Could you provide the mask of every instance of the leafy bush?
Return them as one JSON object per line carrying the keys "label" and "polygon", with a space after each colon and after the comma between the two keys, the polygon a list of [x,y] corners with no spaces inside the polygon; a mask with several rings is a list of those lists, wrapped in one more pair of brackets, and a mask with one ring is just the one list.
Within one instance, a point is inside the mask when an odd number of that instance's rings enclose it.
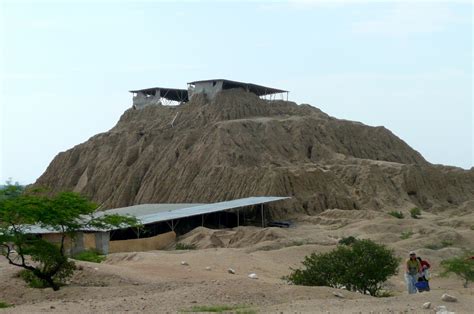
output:
{"label": "leafy bush", "polygon": [[344,237],[338,241],[339,244],[346,245],[351,245],[357,241],[357,239],[355,237],[351,236],[347,237]]}
{"label": "leafy bush", "polygon": [[415,207],[411,209],[410,212],[411,217],[417,219],[421,214],[421,210],[419,208]]}
{"label": "leafy bush", "polygon": [[[64,284],[67,278],[71,276],[76,268],[75,263],[71,261],[59,251],[56,245],[40,239],[38,240],[31,240],[36,243],[27,248],[23,249],[23,254],[31,256],[31,260],[39,264],[36,268],[24,269],[19,272],[19,277],[29,284],[30,287],[37,288],[57,287],[58,288]],[[50,274],[49,276],[45,276],[44,274]]]}
{"label": "leafy bush", "polygon": [[176,243],[175,249],[178,250],[194,250],[196,249],[196,245],[194,244],[178,243]]}
{"label": "leafy bush", "polygon": [[106,257],[95,250],[87,250],[85,251],[84,251],[74,255],[73,258],[77,260],[85,261],[89,262],[100,263],[106,259]]}
{"label": "leafy bush", "polygon": [[[24,280],[29,286],[33,288],[37,288],[41,289],[51,287],[51,283],[43,279],[42,279],[31,270],[23,269],[18,273],[18,277]],[[52,280],[55,285],[59,287],[64,286],[66,281],[73,273],[76,268],[74,262],[70,261],[66,261],[61,265],[59,270],[52,276]]]}
{"label": "leafy bush", "polygon": [[404,240],[405,239],[407,239],[411,237],[414,233],[413,231],[404,231],[403,233],[402,231],[400,238]]}
{"label": "leafy bush", "polygon": [[474,251],[465,251],[462,256],[454,257],[450,259],[444,260],[440,263],[444,271],[440,274],[443,276],[447,276],[452,273],[456,274],[459,277],[464,280],[463,285],[466,289],[470,281],[471,282],[474,281]]}
{"label": "leafy bush", "polygon": [[400,211],[392,211],[388,213],[390,215],[394,217],[399,219],[403,219],[404,218],[404,214]]}
{"label": "leafy bush", "polygon": [[[37,276],[31,270],[23,269],[18,273],[18,277],[24,280],[30,287],[35,288],[42,289],[46,288],[51,287],[50,283],[43,279],[41,279]],[[75,269],[75,264],[71,262],[67,262],[67,269],[63,269],[54,276],[53,275],[53,279],[54,283],[58,286],[64,286],[66,279],[70,277]]]}
{"label": "leafy bush", "polygon": [[345,286],[348,290],[377,296],[384,282],[391,276],[397,274],[400,259],[396,257],[393,251],[380,244],[378,244],[370,240],[356,240],[351,246],[341,245],[331,252],[318,254],[314,253],[306,257],[302,263],[304,268],[295,270],[288,276],[284,278],[295,285],[320,286],[328,286],[338,288]]}
{"label": "leafy bush", "polygon": [[48,288],[49,286],[47,282],[35,276],[32,271],[24,269],[25,270],[21,270],[18,274],[18,276],[22,279],[32,288],[36,288],[41,289]]}

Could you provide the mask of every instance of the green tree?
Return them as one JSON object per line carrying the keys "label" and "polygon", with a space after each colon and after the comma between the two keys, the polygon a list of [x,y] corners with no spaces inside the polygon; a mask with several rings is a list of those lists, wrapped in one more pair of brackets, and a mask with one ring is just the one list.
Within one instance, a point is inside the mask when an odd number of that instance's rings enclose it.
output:
{"label": "green tree", "polygon": [[[68,259],[65,250],[65,241],[67,237],[73,238],[78,231],[90,228],[101,229],[116,227],[137,226],[139,222],[133,217],[114,215],[94,215],[97,206],[79,194],[71,192],[62,192],[52,196],[48,196],[37,189],[24,192],[21,186],[8,184],[0,190],[0,246],[1,254],[5,256],[9,263],[29,271],[54,290],[59,290],[60,283],[73,274],[74,268],[74,262]],[[48,242],[34,235],[29,233],[31,226],[35,226],[58,232],[61,238],[59,245]]]}
{"label": "green tree", "polygon": [[396,274],[397,272],[400,259],[395,256],[394,252],[383,245],[378,244],[370,240],[357,240],[349,246],[345,245],[340,245],[334,250],[327,253],[313,254],[306,256],[302,263],[304,268],[294,270],[286,279],[290,282],[298,285],[321,286],[329,286],[337,288],[344,286],[349,290],[371,295],[376,296],[382,288],[382,284],[391,276]]}
{"label": "green tree", "polygon": [[449,276],[452,272],[459,277],[464,281],[463,286],[467,289],[469,282],[474,281],[474,251],[465,251],[463,255],[444,260],[440,263],[443,269],[442,276]]}
{"label": "green tree", "polygon": [[11,198],[17,197],[23,193],[24,189],[23,185],[22,187],[18,182],[13,183],[10,179],[6,181],[6,185],[4,185],[0,186],[0,201]]}

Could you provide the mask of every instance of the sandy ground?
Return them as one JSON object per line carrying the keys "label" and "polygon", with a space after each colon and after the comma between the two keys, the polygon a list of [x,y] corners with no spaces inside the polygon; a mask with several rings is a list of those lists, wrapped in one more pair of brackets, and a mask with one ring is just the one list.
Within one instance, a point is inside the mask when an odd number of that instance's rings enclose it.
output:
{"label": "sandy ground", "polygon": [[[396,219],[380,212],[330,210],[316,216],[301,217],[291,229],[242,227],[228,230],[212,230],[200,228],[181,238],[180,242],[196,244],[199,249],[186,251],[175,250],[112,254],[101,264],[78,262],[81,269],[76,272],[69,285],[56,292],[49,289],[42,290],[29,288],[15,276],[17,269],[7,264],[4,258],[0,258],[0,300],[15,305],[10,308],[0,310],[0,313],[64,312],[73,313],[104,313],[108,312],[173,313],[187,311],[194,306],[229,305],[242,305],[247,312],[275,313],[435,313],[434,307],[444,304],[449,311],[460,313],[474,313],[474,288],[462,288],[461,281],[454,277],[439,278],[439,261],[459,253],[462,247],[473,249],[474,245],[474,215],[471,210],[453,214],[443,213],[433,214],[423,213],[422,219]],[[351,235],[361,238],[370,238],[388,245],[394,249],[400,257],[405,257],[408,251],[415,250],[433,264],[432,291],[414,295],[406,294],[401,272],[387,282],[386,287],[394,293],[392,297],[378,298],[326,287],[306,287],[289,285],[280,278],[288,274],[291,267],[297,267],[304,256],[316,251],[321,252],[333,249],[339,238]],[[448,303],[440,300],[444,292],[458,297],[458,302]],[[443,243],[448,246],[434,250],[424,246]],[[414,232],[410,238],[403,240],[399,236],[406,231]],[[426,310],[421,308],[424,302],[432,302],[432,309]],[[249,273],[257,273],[258,279],[247,278]],[[235,269],[235,274],[228,273],[228,267]],[[343,298],[336,296],[334,292],[342,292]],[[180,265],[184,260],[190,265]]]}

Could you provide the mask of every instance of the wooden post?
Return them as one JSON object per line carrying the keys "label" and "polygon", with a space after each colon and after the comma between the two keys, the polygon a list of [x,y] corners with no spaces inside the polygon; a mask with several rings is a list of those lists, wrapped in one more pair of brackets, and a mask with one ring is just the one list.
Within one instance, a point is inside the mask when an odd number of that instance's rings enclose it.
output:
{"label": "wooden post", "polygon": [[239,213],[239,209],[237,209],[237,226],[239,227],[240,224],[239,223],[240,218],[239,215],[240,217]]}
{"label": "wooden post", "polygon": [[261,212],[262,228],[266,227],[265,226],[264,221],[264,208],[262,203],[261,205]]}

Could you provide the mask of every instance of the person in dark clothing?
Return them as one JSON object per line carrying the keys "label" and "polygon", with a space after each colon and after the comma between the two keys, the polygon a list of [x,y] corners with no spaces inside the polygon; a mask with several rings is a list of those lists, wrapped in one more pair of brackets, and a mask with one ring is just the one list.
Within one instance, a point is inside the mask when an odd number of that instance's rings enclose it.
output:
{"label": "person in dark clothing", "polygon": [[419,287],[418,290],[419,292],[426,291],[430,291],[429,282],[429,270],[431,266],[428,262],[429,261],[424,260],[423,261],[421,257],[417,257],[417,259],[419,262],[421,266],[421,274],[419,278],[418,277],[418,282],[426,282],[426,287],[421,289]]}

